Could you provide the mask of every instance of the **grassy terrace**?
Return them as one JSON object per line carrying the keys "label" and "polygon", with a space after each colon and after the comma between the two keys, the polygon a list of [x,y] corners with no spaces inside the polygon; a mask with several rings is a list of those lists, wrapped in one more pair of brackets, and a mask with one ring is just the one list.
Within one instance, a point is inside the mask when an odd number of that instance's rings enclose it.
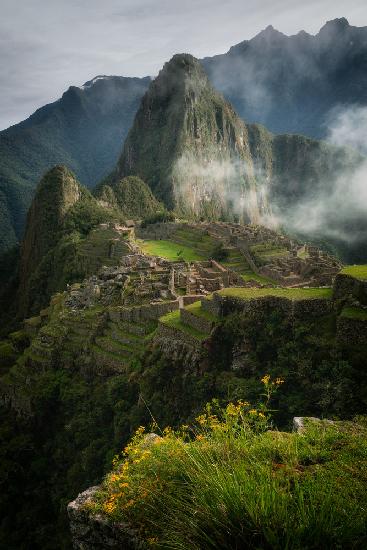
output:
{"label": "grassy terrace", "polygon": [[244,274],[241,274],[241,276],[245,282],[252,281],[250,280],[256,281],[261,284],[270,284],[274,285],[275,281],[267,277],[260,275],[257,274],[251,271]]}
{"label": "grassy terrace", "polygon": [[341,270],[341,274],[349,275],[355,278],[362,280],[367,280],[367,265],[356,265],[352,266],[347,266],[343,269]]}
{"label": "grassy terrace", "polygon": [[367,310],[357,307],[347,307],[342,310],[342,317],[364,321],[367,321]]}
{"label": "grassy terrace", "polygon": [[201,305],[201,301],[198,301],[185,307],[185,309],[195,316],[204,318],[209,321],[213,321],[214,322],[218,320],[218,318],[214,315],[207,311],[203,310]]}
{"label": "grassy terrace", "polygon": [[176,310],[160,318],[160,322],[163,324],[171,327],[181,331],[200,341],[205,340],[209,335],[201,332],[200,332],[192,327],[185,325],[181,322],[180,315],[180,311]]}
{"label": "grassy terrace", "polygon": [[290,253],[285,247],[277,246],[270,243],[262,243],[264,244],[259,244],[251,246],[251,252],[256,256],[261,259],[265,260],[273,257],[277,258],[286,256]]}
{"label": "grassy terrace", "polygon": [[246,300],[270,296],[283,297],[292,300],[317,299],[330,299],[332,294],[331,288],[265,288],[261,289],[253,288],[226,288],[216,293],[222,296],[227,296],[234,297]]}
{"label": "grassy terrace", "polygon": [[190,247],[182,244],[178,244],[171,241],[163,240],[153,240],[151,241],[137,241],[143,252],[149,255],[158,256],[165,258],[171,261],[183,260],[191,262],[207,259],[202,255]]}

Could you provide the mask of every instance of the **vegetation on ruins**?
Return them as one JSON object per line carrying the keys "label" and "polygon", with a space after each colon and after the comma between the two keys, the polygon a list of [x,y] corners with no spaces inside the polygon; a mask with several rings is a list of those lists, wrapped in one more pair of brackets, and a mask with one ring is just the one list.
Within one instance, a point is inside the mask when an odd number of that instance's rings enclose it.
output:
{"label": "vegetation on ruins", "polygon": [[144,427],[139,427],[123,452],[113,459],[113,468],[92,500],[85,505],[90,514],[100,513],[114,522],[126,522],[135,528],[147,547],[209,549],[257,548],[261,547],[299,549],[311,548],[360,547],[365,539],[367,527],[365,513],[366,500],[365,481],[367,470],[367,423],[360,417],[357,423],[308,423],[301,433],[278,432],[271,424],[271,398],[284,380],[264,375],[262,397],[256,406],[242,400],[220,407],[217,401],[208,404],[194,423],[186,424],[175,430],[168,428],[161,430],[154,421],[151,428],[157,435],[146,434]]}
{"label": "vegetation on ruins", "polygon": [[141,224],[142,228],[145,228],[151,225],[158,223],[164,223],[173,222],[175,221],[175,217],[174,213],[167,210],[163,210],[161,211],[156,213],[152,215],[144,217]]}

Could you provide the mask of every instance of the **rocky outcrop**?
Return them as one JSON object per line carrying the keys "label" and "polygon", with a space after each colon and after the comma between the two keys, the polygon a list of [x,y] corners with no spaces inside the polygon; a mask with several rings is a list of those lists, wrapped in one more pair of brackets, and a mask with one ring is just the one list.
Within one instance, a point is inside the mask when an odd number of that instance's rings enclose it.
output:
{"label": "rocky outcrop", "polygon": [[122,523],[112,523],[105,517],[100,514],[93,514],[88,509],[88,505],[93,499],[100,486],[94,486],[79,494],[76,499],[68,504],[67,510],[74,550],[100,550],[104,549],[115,550],[136,550],[144,548],[137,536],[137,532],[126,524]]}

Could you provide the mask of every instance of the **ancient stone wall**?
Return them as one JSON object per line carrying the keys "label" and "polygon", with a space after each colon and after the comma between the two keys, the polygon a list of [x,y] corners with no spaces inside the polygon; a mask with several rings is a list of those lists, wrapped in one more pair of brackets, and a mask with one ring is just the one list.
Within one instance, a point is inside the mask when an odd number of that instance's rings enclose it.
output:
{"label": "ancient stone wall", "polygon": [[185,306],[189,305],[198,301],[202,298],[204,298],[204,295],[196,294],[192,295],[186,295],[181,297],[182,302],[183,306]]}
{"label": "ancient stone wall", "polygon": [[367,305],[367,281],[363,281],[355,278],[350,275],[339,273],[336,277],[334,282],[333,291],[333,299],[335,300],[346,299],[350,297],[354,298],[364,305]]}
{"label": "ancient stone wall", "polygon": [[187,309],[180,309],[180,315],[181,321],[186,325],[188,325],[202,333],[210,333],[214,325],[214,322],[205,318],[201,316],[200,317],[193,314]]}
{"label": "ancient stone wall", "polygon": [[179,303],[177,299],[173,301],[147,304],[130,308],[116,307],[109,309],[108,313],[111,320],[115,322],[124,321],[138,323],[150,320],[155,320],[164,315],[179,308]]}
{"label": "ancient stone wall", "polygon": [[303,316],[314,317],[325,315],[333,310],[333,301],[325,299],[311,299],[297,300],[293,301],[285,297],[270,296],[260,297],[244,300],[237,297],[227,296],[223,296],[219,294],[214,294],[212,300],[202,300],[202,309],[219,317],[226,316],[236,312],[245,314],[268,315],[274,310],[280,311],[289,317],[302,318]]}
{"label": "ancient stone wall", "polygon": [[337,340],[339,344],[349,346],[353,345],[362,346],[366,346],[366,354],[367,352],[367,321],[365,320],[356,319],[340,316],[337,321]]}

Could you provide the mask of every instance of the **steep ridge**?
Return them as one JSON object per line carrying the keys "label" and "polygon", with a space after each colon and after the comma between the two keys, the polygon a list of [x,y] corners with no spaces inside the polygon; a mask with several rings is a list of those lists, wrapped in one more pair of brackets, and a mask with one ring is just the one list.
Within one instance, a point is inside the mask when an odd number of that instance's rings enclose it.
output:
{"label": "steep ridge", "polygon": [[43,174],[56,164],[66,164],[76,175],[83,184],[92,187],[111,170],[117,158],[142,96],[150,82],[150,78],[98,77],[81,87],[71,86],[59,100],[41,108],[26,120],[0,133],[0,253],[18,242],[22,238],[27,210],[30,204],[37,183]]}
{"label": "steep ridge", "polygon": [[[261,216],[268,214],[267,204],[256,191],[256,179],[250,151],[247,128],[228,103],[212,87],[198,60],[187,54],[181,54],[173,57],[164,67],[145,95],[125,143],[123,153],[111,178],[115,180],[127,175],[137,175],[147,182],[157,197],[165,202],[166,206],[185,216],[198,219],[202,217],[209,219],[233,219],[236,215],[241,221],[259,223]],[[237,197],[244,203],[243,211],[236,211],[234,202]]]}
{"label": "steep ridge", "polygon": [[163,205],[156,200],[149,187],[139,177],[131,176],[118,181],[112,185],[104,184],[100,186],[96,190],[95,194],[100,203],[110,207],[119,209],[126,218],[139,219],[154,214],[158,211],[163,209]]}
{"label": "steep ridge", "polygon": [[220,90],[233,105],[241,117],[248,121],[261,123],[275,133],[299,133],[316,138],[323,138],[327,136],[327,125],[330,116],[335,108],[345,108],[351,105],[367,105],[366,96],[363,90],[366,88],[367,27],[352,27],[344,17],[327,22],[315,36],[302,31],[292,36],[287,36],[270,26],[250,40],[246,40],[234,46],[225,54],[203,59],[202,63],[216,89]]}
{"label": "steep ridge", "polygon": [[114,219],[119,220],[120,212],[101,206],[88,190],[81,186],[72,173],[64,166],[56,166],[44,175],[38,186],[28,214],[25,235],[21,248],[20,255],[18,299],[18,315],[23,318],[30,311],[37,310],[48,302],[51,293],[64,288],[66,284],[96,269],[109,255],[109,241],[119,235],[104,235],[102,251],[98,244],[98,239],[93,229],[100,224]]}

